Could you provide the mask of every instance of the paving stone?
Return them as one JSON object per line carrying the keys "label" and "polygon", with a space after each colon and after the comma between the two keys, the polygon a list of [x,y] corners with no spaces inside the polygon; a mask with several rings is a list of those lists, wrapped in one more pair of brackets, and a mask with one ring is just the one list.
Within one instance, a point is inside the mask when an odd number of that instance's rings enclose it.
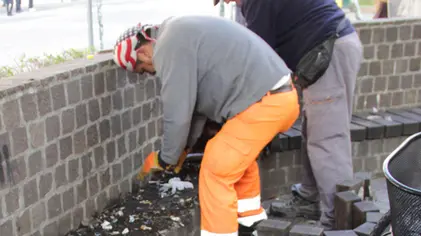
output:
{"label": "paving stone", "polygon": [[323,236],[323,228],[307,225],[296,225],[294,226],[293,226],[290,232],[290,236]]}
{"label": "paving stone", "polygon": [[355,192],[351,191],[347,191],[345,192],[340,192],[335,194],[334,204],[335,206],[335,220],[336,226],[335,228],[339,230],[344,230],[353,229],[352,221],[353,213],[353,204],[357,202],[361,201],[361,199]]}
{"label": "paving stone", "polygon": [[324,236],[359,236],[352,230],[337,230],[333,231],[326,231],[324,232]]}
{"label": "paving stone", "polygon": [[385,133],[384,127],[383,125],[376,123],[366,119],[363,119],[359,117],[353,115],[352,118],[351,122],[357,125],[367,127],[367,139],[380,139],[384,137],[384,131]]}
{"label": "paving stone", "polygon": [[343,182],[337,185],[336,186],[336,192],[353,191],[357,193],[359,191],[363,184],[363,181],[360,179],[355,178],[351,180],[349,180],[343,181]]}
{"label": "paving stone", "polygon": [[350,125],[351,133],[351,140],[354,142],[358,141],[362,141],[366,139],[366,136],[367,128],[363,126],[351,123]]}
{"label": "paving stone", "polygon": [[367,200],[367,198],[372,199],[372,195],[370,192],[371,179],[372,175],[370,172],[358,172],[354,175],[356,179],[358,179],[362,180],[363,184],[363,200]]}
{"label": "paving stone", "polygon": [[291,222],[278,220],[270,219],[266,220],[264,220],[257,225],[257,231],[259,236],[288,236],[288,232],[291,226]]}
{"label": "paving stone", "polygon": [[[387,120],[381,116],[378,116],[374,117],[374,115],[367,112],[368,113],[361,113],[354,116],[364,119],[368,119],[373,122],[384,126],[384,136],[388,138],[393,137],[397,137],[401,136],[403,131],[403,127],[401,123],[393,121],[394,120]],[[371,116],[373,117],[369,119],[370,115]]]}
{"label": "paving stone", "polygon": [[354,232],[356,232],[358,236],[369,236],[376,225],[373,223],[367,222],[359,226],[354,229]]}
{"label": "paving stone", "polygon": [[378,223],[381,218],[385,214],[383,214],[379,212],[367,212],[366,215],[366,222],[374,223]]}
{"label": "paving stone", "polygon": [[353,214],[352,219],[353,217],[353,227],[355,228],[362,224],[366,222],[366,213],[369,212],[379,212],[379,209],[373,202],[369,201],[360,201],[362,202],[357,202],[353,204],[353,211],[352,209]]}
{"label": "paving stone", "polygon": [[290,150],[299,149],[301,145],[301,132],[293,128],[292,128],[287,131],[283,133],[284,135],[288,136],[289,148]]}

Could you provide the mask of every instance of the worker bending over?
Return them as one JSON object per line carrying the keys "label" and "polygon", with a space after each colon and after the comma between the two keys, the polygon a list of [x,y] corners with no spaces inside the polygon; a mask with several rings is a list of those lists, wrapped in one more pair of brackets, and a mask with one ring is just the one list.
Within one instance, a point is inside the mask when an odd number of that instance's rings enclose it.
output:
{"label": "worker bending over", "polygon": [[260,184],[259,169],[256,160],[262,149],[279,133],[289,129],[299,115],[299,106],[296,91],[291,83],[290,71],[280,57],[260,37],[241,25],[223,18],[206,16],[185,16],[170,18],[158,26],[139,25],[127,31],[118,41],[115,47],[115,62],[120,66],[130,71],[141,73],[146,72],[154,74],[162,81],[161,97],[163,106],[163,142],[161,150],[151,153],[144,162],[141,172],[142,177],[154,170],[174,170],[181,157],[186,155],[185,150],[193,145],[202,132],[206,120],[210,119],[219,123],[224,123],[220,131],[206,145],[199,176],[199,196],[201,212],[201,236],[216,235],[237,235],[240,223],[241,230],[252,230],[256,224],[267,217],[260,201]]}

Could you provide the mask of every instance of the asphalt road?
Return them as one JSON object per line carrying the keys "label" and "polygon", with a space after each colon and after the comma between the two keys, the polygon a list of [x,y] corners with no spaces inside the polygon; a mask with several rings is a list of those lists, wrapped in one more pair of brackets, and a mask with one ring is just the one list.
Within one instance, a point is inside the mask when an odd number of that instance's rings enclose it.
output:
{"label": "asphalt road", "polygon": [[[27,4],[23,3],[24,12],[10,17],[6,15],[5,8],[0,8],[0,65],[10,65],[23,54],[27,56],[39,56],[45,53],[56,53],[71,48],[88,48],[88,40],[87,5],[87,0],[80,0],[68,3],[61,3],[60,0],[44,2],[37,5],[37,0],[34,0],[37,11],[33,12],[27,12]],[[103,0],[102,10],[104,30],[103,35],[103,43],[105,49],[111,48],[114,44],[118,36],[127,28],[140,22],[145,23],[158,23],[170,16],[190,14],[211,15],[218,15],[218,9],[213,7],[211,0]],[[94,39],[96,48],[100,47],[99,33],[96,10],[97,10],[96,4],[98,0],[93,0],[94,26]]]}

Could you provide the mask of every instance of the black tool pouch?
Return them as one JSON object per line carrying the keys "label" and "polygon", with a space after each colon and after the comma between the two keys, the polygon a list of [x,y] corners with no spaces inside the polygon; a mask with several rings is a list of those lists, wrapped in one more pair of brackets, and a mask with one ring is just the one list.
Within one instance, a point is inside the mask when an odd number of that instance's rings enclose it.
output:
{"label": "black tool pouch", "polygon": [[306,54],[301,58],[298,64],[294,73],[294,83],[304,89],[315,83],[320,77],[324,75],[329,66],[331,59],[335,42],[339,37],[339,32],[344,28],[345,19],[340,22],[334,35],[333,35],[323,42],[312,49]]}

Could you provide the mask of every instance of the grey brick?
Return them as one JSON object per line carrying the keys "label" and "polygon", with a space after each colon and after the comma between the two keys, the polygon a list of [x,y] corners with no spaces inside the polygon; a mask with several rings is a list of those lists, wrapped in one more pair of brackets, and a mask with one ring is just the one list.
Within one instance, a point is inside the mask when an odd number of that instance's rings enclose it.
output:
{"label": "grey brick", "polygon": [[135,84],[139,79],[139,77],[137,73],[129,73],[127,74],[128,78],[130,84]]}
{"label": "grey brick", "polygon": [[411,75],[405,75],[401,76],[401,88],[404,89],[408,89],[413,87],[413,76]]}
{"label": "grey brick", "polygon": [[291,229],[289,236],[323,236],[323,228],[307,225],[294,225]]}
{"label": "grey brick", "polygon": [[129,153],[130,152],[134,151],[137,147],[138,146],[137,143],[137,132],[138,131],[134,130],[130,132],[128,136],[129,149]]}
{"label": "grey brick", "polygon": [[82,207],[79,207],[75,208],[72,212],[72,220],[74,227],[78,227],[83,220],[84,218],[84,211]]}
{"label": "grey brick", "polygon": [[421,87],[421,73],[419,74],[415,74],[414,77],[414,87],[418,88]]}
{"label": "grey brick", "polygon": [[33,204],[37,201],[38,201],[38,187],[37,183],[36,178],[34,178],[26,183],[23,188],[23,194],[24,202],[24,206],[27,207]]}
{"label": "grey brick", "polygon": [[49,172],[44,174],[39,177],[39,194],[40,198],[44,198],[46,194],[50,192],[53,186],[53,175]]}
{"label": "grey brick", "polygon": [[388,90],[395,90],[400,89],[400,77],[398,76],[390,76],[388,79]]}
{"label": "grey brick", "polygon": [[371,39],[372,33],[371,29],[362,29],[361,31],[360,29],[360,33],[359,36],[362,43],[363,44],[369,44],[371,43]]}
{"label": "grey brick", "polygon": [[18,156],[10,161],[10,169],[14,171],[8,173],[6,172],[8,176],[10,182],[14,184],[17,184],[23,181],[27,176],[26,167],[27,165],[25,161],[25,157],[23,156]]}
{"label": "grey brick", "polygon": [[129,180],[127,179],[123,181],[119,184],[121,194],[122,193],[126,193],[130,192],[131,185],[130,184]]}
{"label": "grey brick", "polygon": [[112,92],[116,90],[117,86],[116,71],[115,69],[110,69],[112,70],[107,70],[105,74],[106,86],[108,92]]}
{"label": "grey brick", "polygon": [[372,157],[364,159],[363,163],[364,163],[365,170],[367,171],[371,171],[371,172],[378,169],[379,165],[380,166],[378,158],[374,157]]}
{"label": "grey brick", "polygon": [[387,78],[385,77],[376,77],[374,83],[374,92],[376,92],[385,91],[386,89]]}
{"label": "grey brick", "polygon": [[151,117],[151,108],[150,103],[144,103],[142,107],[142,120],[144,121],[148,121]]}
{"label": "grey brick", "polygon": [[418,25],[414,25],[413,30],[413,39],[421,39],[421,24],[416,24]]}
{"label": "grey brick", "polygon": [[155,94],[158,95],[160,94],[162,86],[162,84],[161,80],[154,80],[155,82]]}
{"label": "grey brick", "polygon": [[403,44],[393,44],[392,46],[391,53],[391,57],[394,58],[398,58],[403,56]]}
{"label": "grey brick", "polygon": [[63,163],[55,168],[55,175],[54,173],[55,184],[56,188],[58,188],[66,184],[67,184],[66,167],[65,163]]}
{"label": "grey brick", "polygon": [[390,27],[386,28],[386,38],[387,42],[393,42],[397,41],[398,37],[398,28],[395,26]]}
{"label": "grey brick", "polygon": [[30,232],[31,230],[31,222],[30,213],[29,209],[27,209],[17,217],[16,221],[16,225],[17,235],[24,235]]}
{"label": "grey brick", "polygon": [[96,212],[95,207],[95,203],[93,199],[88,199],[85,203],[85,218],[91,218],[94,214]]}
{"label": "grey brick", "polygon": [[400,59],[402,60],[397,60],[395,66],[395,73],[403,73],[408,71],[408,65],[409,67],[408,63],[409,64],[408,60],[406,60]]}
{"label": "grey brick", "polygon": [[41,224],[46,220],[46,209],[44,201],[42,201],[38,203],[32,208],[31,209],[31,217],[32,225],[33,229],[38,229]]}
{"label": "grey brick", "polygon": [[53,109],[56,110],[57,110],[66,106],[66,96],[64,86],[63,84],[59,84],[54,86],[51,88],[51,94],[53,103]]}
{"label": "grey brick", "polygon": [[86,149],[86,137],[85,130],[81,130],[77,132],[76,132],[73,137],[74,153],[77,154],[83,153]]}
{"label": "grey brick", "polygon": [[374,228],[376,224],[367,222],[364,223],[354,229],[354,233],[355,232],[358,234],[356,235],[366,236],[370,235]]}
{"label": "grey brick", "polygon": [[31,177],[39,172],[44,169],[44,158],[41,151],[37,151],[35,152],[30,154],[28,158],[29,176],[30,177]]}
{"label": "grey brick", "polygon": [[123,107],[123,98],[121,92],[122,91],[117,91],[112,95],[113,109],[116,110],[121,110]]}
{"label": "grey brick", "polygon": [[156,139],[153,144],[154,151],[155,150],[160,150],[162,146],[161,139]]}
{"label": "grey brick", "polygon": [[105,119],[101,121],[99,125],[100,139],[101,144],[103,142],[109,138],[111,134],[111,125],[110,121],[111,120]]}
{"label": "grey brick", "polygon": [[[10,215],[12,214],[20,208],[19,200],[20,198],[20,189],[17,187],[9,189],[9,190],[5,195],[5,204],[6,208],[5,211],[6,215]],[[1,229],[0,231],[1,233]]]}
{"label": "grey brick", "polygon": [[55,116],[48,117],[46,118],[45,123],[46,132],[47,140],[48,142],[53,140],[60,136],[60,121],[58,117],[59,116],[53,115]]}
{"label": "grey brick", "polygon": [[417,91],[415,90],[406,90],[408,91],[404,91],[404,103],[407,104],[411,104],[416,103],[417,99]]}
{"label": "grey brick", "polygon": [[66,87],[67,91],[68,99],[69,104],[73,104],[78,103],[81,99],[81,91],[80,82],[79,80],[75,80],[68,83]]}
{"label": "grey brick", "polygon": [[105,91],[105,77],[103,72],[99,72],[94,75],[94,85],[95,95],[97,96],[102,95]]}
{"label": "grey brick", "polygon": [[122,168],[120,163],[115,163],[117,164],[112,165],[112,183],[116,183],[120,180],[122,176],[122,172],[121,168]]}
{"label": "grey brick", "polygon": [[135,85],[135,92],[136,102],[139,103],[143,103],[141,102],[145,101],[146,96],[145,89],[145,85],[143,81]]}
{"label": "grey brick", "polygon": [[73,143],[72,136],[68,136],[63,138],[62,137],[59,141],[60,145],[60,157],[62,160],[67,158],[68,157],[73,154]]}
{"label": "grey brick", "polygon": [[92,122],[94,122],[99,119],[100,115],[100,109],[99,100],[97,99],[93,99],[89,101],[88,106],[89,116],[89,120]]}
{"label": "grey brick", "polygon": [[75,203],[74,200],[75,196],[74,193],[74,189],[72,187],[67,190],[68,191],[63,192],[62,197],[63,208],[63,212],[65,212],[69,210],[73,207]]}
{"label": "grey brick", "polygon": [[89,99],[93,97],[93,82],[92,75],[86,75],[82,77],[81,82],[82,95],[82,99],[85,100]]}
{"label": "grey brick", "polygon": [[158,121],[157,119],[157,134],[158,136],[162,136],[163,134],[163,122],[161,117]]}
{"label": "grey brick", "polygon": [[368,78],[366,78],[359,80],[361,81],[360,90],[361,93],[371,93],[373,90],[373,84],[374,78],[372,77]]}
{"label": "grey brick", "polygon": [[132,111],[132,120],[133,126],[135,126],[139,124],[140,124],[142,116],[142,112],[141,108],[143,107],[140,106],[135,108]]}
{"label": "grey brick", "polygon": [[69,183],[71,183],[75,181],[79,176],[79,158],[77,158],[69,161],[67,166],[68,172],[68,179]]}
{"label": "grey brick", "polygon": [[122,162],[123,170],[123,176],[128,176],[131,172],[133,167],[132,166],[132,158],[131,156],[127,156]]}
{"label": "grey brick", "polygon": [[0,235],[15,235],[15,233],[13,224],[13,218],[9,218],[6,222],[5,220],[1,225],[0,223]]}
{"label": "grey brick", "polygon": [[373,43],[379,43],[384,42],[385,38],[385,29],[383,28],[374,28],[373,31],[373,40],[372,38]]}
{"label": "grey brick", "polygon": [[118,114],[111,117],[111,126],[112,136],[116,136],[120,134],[121,134],[122,130],[122,124],[120,114],[119,116]]}
{"label": "grey brick", "polygon": [[58,231],[59,235],[65,235],[72,227],[72,225],[71,220],[72,220],[71,216],[71,212],[70,212],[66,214],[65,215],[60,217],[58,221]]}
{"label": "grey brick", "polygon": [[110,114],[112,109],[112,105],[111,94],[110,96],[106,96],[101,98],[101,116],[106,116]]}
{"label": "grey brick", "polygon": [[75,129],[75,112],[73,108],[69,108],[71,109],[64,110],[61,115],[62,131],[62,135],[65,135],[71,132]]}
{"label": "grey brick", "polygon": [[88,181],[89,192],[89,196],[93,196],[98,193],[99,189],[98,175],[96,174],[92,176],[91,176]]}
{"label": "grey brick", "polygon": [[55,143],[53,143],[51,144],[45,148],[46,164],[47,167],[50,167],[56,164],[58,160],[58,151],[57,144]]}
{"label": "grey brick", "polygon": [[421,42],[419,42],[418,45],[418,51],[417,55],[421,55]]}
{"label": "grey brick", "polygon": [[127,108],[133,107],[135,98],[134,88],[133,87],[129,87],[124,90],[124,107]]}
{"label": "grey brick", "polygon": [[119,194],[118,185],[113,185],[115,186],[112,186],[109,188],[108,197],[110,200],[116,200],[119,196]]}
{"label": "grey brick", "polygon": [[126,142],[125,135],[123,135],[117,140],[118,152],[118,157],[122,157],[123,155],[127,153]]}
{"label": "grey brick", "polygon": [[375,58],[374,57],[375,47],[372,45],[365,45],[363,50],[363,54],[365,60],[366,58],[367,60]]}
{"label": "grey brick", "polygon": [[49,235],[53,236],[51,235],[57,235],[58,227],[58,225],[56,221],[54,221],[44,226],[42,230],[44,232],[41,234],[46,236]]}
{"label": "grey brick", "polygon": [[106,147],[107,159],[108,163],[112,163],[116,158],[116,145],[114,141],[109,141],[111,142],[107,143]]}
{"label": "grey brick", "polygon": [[159,114],[163,114],[161,112],[161,104],[160,106],[161,102],[160,99],[157,98],[155,99],[151,102],[152,111],[152,115],[153,117],[157,117]]}
{"label": "grey brick", "polygon": [[28,148],[28,141],[27,132],[25,127],[20,127],[14,129],[11,134],[13,146],[13,156],[17,155],[27,150]]}
{"label": "grey brick", "polygon": [[97,144],[98,144],[99,140],[98,134],[98,130],[96,124],[94,124],[89,127],[88,126],[87,133],[87,145],[88,147],[92,147]]}
{"label": "grey brick", "polygon": [[19,105],[18,100],[13,100],[4,103],[2,109],[3,116],[3,120],[6,130],[11,130],[18,127],[20,125],[21,121],[21,117]]}
{"label": "grey brick", "polygon": [[36,148],[43,146],[45,142],[45,126],[43,121],[39,122],[33,123],[29,125],[29,131],[30,141],[31,147]]}
{"label": "grey brick", "polygon": [[20,102],[22,110],[24,120],[28,122],[29,121],[31,121],[37,118],[38,116],[38,112],[35,100],[35,96],[33,94],[27,93],[22,96]]}
{"label": "grey brick", "polygon": [[143,145],[146,140],[147,135],[146,132],[146,128],[147,127],[143,126],[139,128],[138,135],[138,143],[139,145]]}
{"label": "grey brick", "polygon": [[416,50],[416,43],[414,42],[407,42],[409,43],[405,43],[404,48],[404,56],[415,56]]}
{"label": "grey brick", "polygon": [[151,139],[155,137],[157,132],[156,133],[156,129],[155,122],[154,121],[150,121],[148,124],[148,128],[147,126],[148,132],[148,139]]}
{"label": "grey brick", "polygon": [[382,62],[381,60],[382,68],[382,74],[385,75],[389,75],[394,74],[395,62],[396,61],[390,60],[383,60]]}
{"label": "grey brick", "polygon": [[79,184],[78,184],[76,188],[77,188],[76,203],[78,204],[85,200],[87,197],[87,184],[86,180],[84,180]]}
{"label": "grey brick", "polygon": [[61,198],[60,194],[55,194],[49,199],[48,199],[47,203],[48,215],[48,219],[51,219],[61,214],[62,212],[62,207]]}
{"label": "grey brick", "polygon": [[51,101],[50,94],[49,90],[42,90],[37,93],[37,102],[39,114],[41,116],[43,116],[51,112]]}
{"label": "grey brick", "polygon": [[411,60],[410,58],[409,69],[409,70],[414,72],[415,71],[419,72],[421,68],[421,58],[412,58]]}
{"label": "grey brick", "polygon": [[378,45],[377,48],[377,58],[382,60],[385,59],[389,59],[390,55],[390,46],[388,45]]}
{"label": "grey brick", "polygon": [[117,71],[117,84],[118,88],[122,88],[126,86],[127,82],[127,71],[121,68],[118,68]]}
{"label": "grey brick", "polygon": [[411,39],[411,26],[409,25],[402,25],[404,26],[400,26],[399,33],[399,39],[402,40],[407,40]]}
{"label": "grey brick", "polygon": [[379,75],[380,75],[382,70],[381,69],[381,63],[377,61],[373,61],[375,62],[371,62],[369,68],[369,75],[374,75],[372,76]]}
{"label": "grey brick", "polygon": [[81,157],[82,175],[84,177],[88,176],[91,171],[93,166],[92,163],[91,156],[91,152]]}
{"label": "grey brick", "polygon": [[353,217],[353,227],[355,228],[359,226],[365,222],[366,220],[366,213],[369,212],[379,212],[379,210],[377,206],[374,203],[366,201],[363,201],[359,202],[355,202],[353,205],[353,211],[352,209],[353,214],[352,219]]}
{"label": "grey brick", "polygon": [[99,183],[100,181],[100,186],[101,190],[104,189],[109,186],[111,182],[110,169],[108,168],[106,169],[99,174],[99,179],[100,177]]}
{"label": "grey brick", "polygon": [[87,123],[88,118],[87,117],[87,105],[85,104],[80,104],[76,106],[76,124],[77,128],[79,128],[86,125]]}
{"label": "grey brick", "polygon": [[97,196],[95,200],[96,204],[96,208],[98,211],[102,211],[105,208],[108,201],[107,195],[105,191],[102,192]]}
{"label": "grey brick", "polygon": [[131,110],[127,110],[129,111],[125,111],[122,115],[121,117],[122,119],[122,126],[123,132],[127,131],[128,130],[132,127],[131,122]]}
{"label": "grey brick", "polygon": [[104,157],[105,155],[103,146],[99,146],[95,148],[94,151],[95,168],[99,168],[100,167],[104,164]]}

